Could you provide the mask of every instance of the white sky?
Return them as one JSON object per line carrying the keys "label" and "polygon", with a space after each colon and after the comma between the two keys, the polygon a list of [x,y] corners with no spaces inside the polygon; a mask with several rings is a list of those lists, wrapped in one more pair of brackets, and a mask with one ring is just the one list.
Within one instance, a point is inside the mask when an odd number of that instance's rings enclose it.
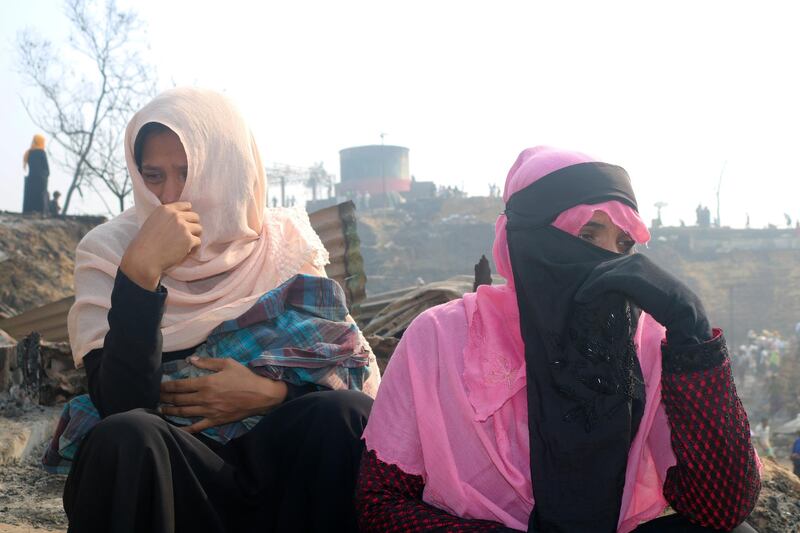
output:
{"label": "white sky", "polygon": [[[379,132],[387,132],[386,142],[410,147],[411,171],[418,179],[465,187],[472,194],[487,195],[489,181],[501,184],[517,153],[526,146],[549,144],[588,152],[629,169],[645,219],[655,216],[654,202],[668,202],[663,212],[665,223],[694,222],[694,209],[700,201],[715,209],[715,189],[726,160],[721,196],[723,224],[742,227],[749,211],[753,227],[783,223],[783,212],[800,218],[800,169],[794,160],[800,146],[800,34],[794,2],[666,1],[420,1],[189,1],[139,0],[134,3],[149,32],[151,60],[157,65],[161,87],[191,83],[227,92],[237,102],[252,126],[266,160],[306,166],[323,159],[328,170],[338,174],[338,149],[380,142]],[[20,104],[20,94],[33,95],[14,71],[14,38],[27,25],[63,44],[69,30],[59,1],[0,2],[0,209],[20,210],[22,195],[21,157],[36,130]],[[96,197],[76,202],[73,213],[105,211]],[[67,189],[67,172],[55,168],[50,189]]]}

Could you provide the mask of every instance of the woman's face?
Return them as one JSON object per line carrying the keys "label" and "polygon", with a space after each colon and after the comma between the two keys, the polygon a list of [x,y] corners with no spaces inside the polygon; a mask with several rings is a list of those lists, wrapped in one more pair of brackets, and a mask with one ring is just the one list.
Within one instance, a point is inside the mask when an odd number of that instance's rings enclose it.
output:
{"label": "woman's face", "polygon": [[594,245],[614,253],[623,254],[628,254],[632,252],[635,242],[627,233],[613,223],[609,216],[604,212],[600,211],[596,211],[590,220],[579,230],[578,237],[587,241]]}
{"label": "woman's face", "polygon": [[142,164],[140,170],[146,186],[160,200],[161,204],[168,204],[178,201],[184,187],[188,170],[187,156],[180,140],[176,133],[169,130],[148,135],[142,146]]}

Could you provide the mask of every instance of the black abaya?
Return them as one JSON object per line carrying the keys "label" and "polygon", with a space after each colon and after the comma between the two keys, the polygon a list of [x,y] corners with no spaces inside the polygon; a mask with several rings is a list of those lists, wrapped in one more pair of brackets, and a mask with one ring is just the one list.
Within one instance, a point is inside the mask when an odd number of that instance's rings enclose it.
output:
{"label": "black abaya", "polygon": [[109,330],[102,349],[94,350],[84,357],[91,399],[104,419],[86,436],[74,461],[64,490],[64,506],[70,522],[69,532],[123,532],[144,531],[158,533],[189,531],[217,532],[282,531],[356,531],[353,497],[363,443],[360,439],[373,399],[356,391],[314,391],[315,386],[298,387],[289,385],[286,401],[266,414],[250,432],[223,445],[207,437],[188,434],[156,414],[162,362],[188,356],[193,350],[162,353],[160,324],[167,293],[164,289],[153,292],[142,289],[119,271],[112,291]]}
{"label": "black abaya", "polygon": [[113,415],[100,422],[89,434],[81,447],[65,487],[64,502],[69,521],[69,532],[202,532],[357,531],[353,501],[358,464],[364,446],[360,439],[372,402],[368,396],[355,391],[326,391],[308,394],[284,404],[270,412],[247,434],[223,446],[209,439],[193,436],[170,424],[154,412],[138,409]]}
{"label": "black abaya", "polygon": [[44,213],[48,212],[49,202],[48,184],[49,168],[46,153],[40,149],[32,149],[29,153],[27,162],[29,171],[28,175],[25,179],[25,184],[23,202],[23,213],[39,212]]}

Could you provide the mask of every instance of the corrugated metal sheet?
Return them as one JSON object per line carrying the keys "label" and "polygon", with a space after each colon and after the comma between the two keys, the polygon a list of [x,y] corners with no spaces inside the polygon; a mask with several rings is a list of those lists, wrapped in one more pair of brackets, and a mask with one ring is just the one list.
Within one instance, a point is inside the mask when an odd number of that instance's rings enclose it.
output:
{"label": "corrugated metal sheet", "polygon": [[312,226],[318,234],[330,255],[330,264],[325,268],[329,277],[335,279],[345,291],[348,303],[351,307],[365,298],[366,275],[364,271],[363,260],[360,250],[360,240],[358,236],[355,206],[353,201],[349,201],[314,212],[309,215]]}
{"label": "corrugated metal sheet", "polygon": [[[363,267],[363,260],[360,253],[360,241],[357,234],[355,208],[353,202],[347,202],[309,214],[311,224],[320,237],[330,256],[330,264],[325,268],[328,276],[336,280],[344,289],[350,306],[364,299],[366,279]],[[33,331],[38,331],[45,340],[52,341],[68,340],[67,327],[67,314],[75,298],[71,296],[61,300],[33,309],[11,318],[0,320],[0,328],[16,339],[22,339]]]}
{"label": "corrugated metal sheet", "polygon": [[[433,293],[448,295],[456,294],[459,298],[466,292],[471,292],[475,277],[468,275],[457,275],[446,280],[419,286],[411,286],[368,296],[352,307],[352,315],[365,333],[377,331],[373,322],[382,315],[386,315],[399,302],[411,302],[415,305],[421,303]],[[506,283],[502,277],[496,275],[492,277],[494,285]],[[448,297],[439,303],[453,299]],[[386,332],[381,330],[382,335]],[[422,310],[428,307],[423,306]]]}
{"label": "corrugated metal sheet", "polygon": [[67,315],[75,297],[71,296],[28,311],[16,316],[0,321],[0,328],[19,341],[33,331],[38,331],[45,340],[52,341],[60,341],[67,340]]}

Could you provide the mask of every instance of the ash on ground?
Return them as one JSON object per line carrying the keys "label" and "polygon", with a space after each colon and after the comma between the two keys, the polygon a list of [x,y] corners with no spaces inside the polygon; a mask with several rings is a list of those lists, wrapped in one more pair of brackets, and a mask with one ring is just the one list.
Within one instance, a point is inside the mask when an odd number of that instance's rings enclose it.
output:
{"label": "ash on ground", "polygon": [[0,470],[0,527],[5,524],[34,527],[66,531],[67,521],[63,508],[62,493],[66,476],[50,474],[42,469],[40,461],[47,443],[43,443],[21,464],[3,466]]}
{"label": "ash on ground", "polygon": [[757,506],[747,521],[760,533],[784,533],[800,531],[800,480],[788,469],[771,460],[767,459],[763,461],[762,480],[762,487]]}

